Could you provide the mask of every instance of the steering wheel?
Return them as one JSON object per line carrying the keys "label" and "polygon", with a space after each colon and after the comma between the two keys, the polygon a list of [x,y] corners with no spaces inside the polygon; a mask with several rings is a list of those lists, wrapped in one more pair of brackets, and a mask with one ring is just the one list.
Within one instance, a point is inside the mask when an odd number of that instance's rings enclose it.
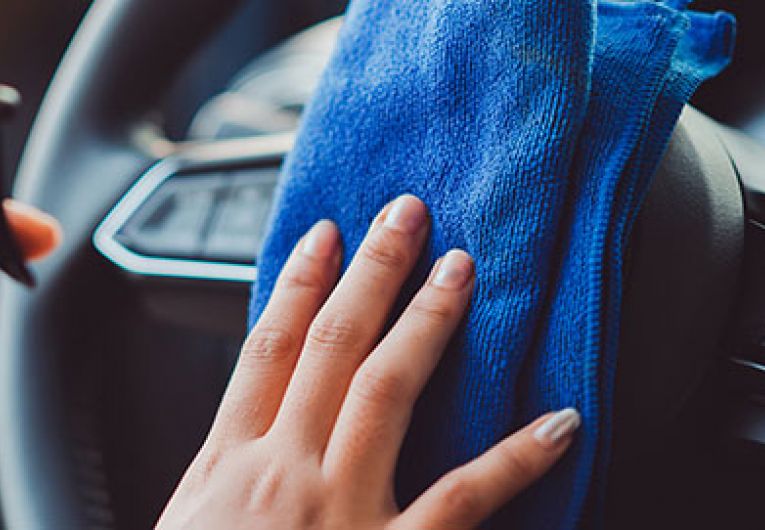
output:
{"label": "steering wheel", "polygon": [[[72,418],[66,383],[74,359],[81,357],[76,350],[92,347],[86,343],[94,312],[108,311],[126,300],[93,297],[105,280],[93,271],[94,252],[91,241],[94,228],[135,178],[154,160],[137,146],[132,134],[137,126],[169,90],[187,60],[227,18],[239,4],[239,0],[151,0],[115,1],[101,0],[93,5],[79,30],[49,90],[31,136],[19,174],[15,194],[23,200],[39,205],[64,221],[67,235],[60,251],[38,269],[41,288],[33,294],[4,281],[2,287],[2,392],[0,418],[3,516],[9,528],[75,528],[113,523],[111,514],[99,512],[99,476],[84,484],[76,459],[100,458],[98,454],[74,455],[71,427],[64,418]],[[90,495],[96,499],[89,505],[85,499]],[[112,295],[121,296],[124,292],[109,290]]]}
{"label": "steering wheel", "polygon": [[[208,428],[244,329],[247,270],[235,281],[226,281],[227,268],[219,275],[167,274],[142,262],[131,267],[104,258],[104,242],[116,236],[128,203],[147,186],[152,190],[173,175],[272,162],[288,148],[289,140],[274,138],[215,147],[194,146],[157,164],[162,153],[145,148],[141,125],[177,81],[187,61],[236,9],[240,0],[98,0],[90,10],[65,57],[37,118],[17,179],[16,197],[41,207],[63,221],[66,235],[63,247],[37,270],[40,288],[33,293],[2,279],[0,305],[0,487],[5,523],[10,528],[142,527],[152,523]],[[614,488],[625,492],[646,446],[656,446],[645,434],[671,426],[715,359],[740,278],[744,223],[743,202],[737,173],[728,154],[715,137],[716,124],[689,109],[682,119],[633,236],[617,389]],[[180,343],[181,336],[202,330],[204,337]],[[645,394],[649,379],[659,390]],[[617,492],[617,506],[630,495]]]}

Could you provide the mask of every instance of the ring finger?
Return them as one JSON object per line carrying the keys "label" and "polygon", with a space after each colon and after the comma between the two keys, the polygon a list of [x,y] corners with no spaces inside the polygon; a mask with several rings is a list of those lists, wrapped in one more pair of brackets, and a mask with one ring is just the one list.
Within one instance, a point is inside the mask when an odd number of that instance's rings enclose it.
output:
{"label": "ring finger", "polygon": [[323,451],[350,381],[358,366],[376,344],[381,334],[390,310],[419,255],[427,234],[429,224],[426,206],[418,199],[409,194],[400,197],[376,219],[346,272],[308,330],[303,350],[274,425],[274,429],[284,428],[293,436],[299,436],[308,449]]}

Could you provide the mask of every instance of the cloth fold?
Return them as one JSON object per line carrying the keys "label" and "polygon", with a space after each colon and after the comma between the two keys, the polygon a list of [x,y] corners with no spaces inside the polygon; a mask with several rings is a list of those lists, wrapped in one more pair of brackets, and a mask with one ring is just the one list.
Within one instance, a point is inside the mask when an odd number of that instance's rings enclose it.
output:
{"label": "cloth fold", "polygon": [[698,84],[724,67],[732,53],[733,21],[729,15],[686,12],[687,1],[628,2],[536,0],[352,0],[336,50],[305,113],[294,150],[285,162],[267,237],[260,254],[249,322],[255,322],[294,243],[321,217],[336,220],[344,237],[346,266],[377,210],[401,193],[414,193],[430,207],[433,228],[429,246],[398,303],[401,309],[435,259],[454,246],[467,250],[476,260],[477,284],[470,312],[418,404],[397,471],[397,498],[405,505],[444,472],[476,456],[523,423],[545,411],[574,405],[583,415],[583,428],[569,454],[546,478],[486,524],[491,528],[562,528],[597,525],[607,469],[624,250],[632,224],[681,108]]}

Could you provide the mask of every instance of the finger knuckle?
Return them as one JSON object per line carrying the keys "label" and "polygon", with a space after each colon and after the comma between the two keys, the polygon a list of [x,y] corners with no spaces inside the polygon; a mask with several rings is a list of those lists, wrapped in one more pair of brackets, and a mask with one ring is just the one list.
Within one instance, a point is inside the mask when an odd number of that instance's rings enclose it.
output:
{"label": "finger knuckle", "polygon": [[444,478],[445,482],[442,495],[443,504],[448,507],[457,517],[465,517],[471,514],[480,512],[482,508],[482,500],[469,481],[464,478],[458,473],[452,473]]}
{"label": "finger knuckle", "polygon": [[241,352],[241,357],[247,362],[260,364],[265,363],[277,363],[291,358],[297,346],[297,340],[291,332],[283,328],[272,326],[257,327],[256,327],[245,342]]}
{"label": "finger knuckle", "polygon": [[408,248],[405,236],[395,231],[382,228],[372,234],[361,248],[361,253],[366,259],[387,269],[397,269],[406,267],[410,260],[410,252]]}
{"label": "finger knuckle", "polygon": [[498,452],[501,465],[509,476],[521,478],[530,477],[534,476],[536,472],[536,467],[532,458],[524,452],[515,447],[505,443],[501,443],[495,448]]}
{"label": "finger knuckle", "polygon": [[287,290],[296,290],[316,292],[324,291],[326,287],[326,281],[323,274],[311,267],[302,267],[294,266],[285,270],[281,281],[281,287]]}
{"label": "finger knuckle", "polygon": [[281,466],[272,463],[265,466],[260,473],[256,474],[252,479],[250,494],[250,505],[257,511],[272,507],[276,503],[279,494],[283,487],[286,474]]}
{"label": "finger knuckle", "polygon": [[310,326],[306,340],[306,350],[332,356],[345,354],[350,351],[354,351],[359,345],[359,333],[354,324],[350,320],[339,317],[331,317],[333,318],[320,319],[316,321]]}
{"label": "finger knuckle", "polygon": [[385,372],[369,369],[359,371],[355,377],[355,384],[352,385],[353,391],[360,398],[375,405],[380,405],[388,407],[399,405],[407,399],[411,392],[410,385],[406,377],[402,374],[390,371]]}
{"label": "finger knuckle", "polygon": [[447,300],[442,300],[435,297],[417,297],[412,301],[411,310],[416,318],[424,320],[430,325],[441,326],[452,323],[457,317],[459,309]]}
{"label": "finger knuckle", "polygon": [[212,476],[218,469],[227,452],[225,445],[207,442],[202,448],[189,468],[186,481],[188,486],[194,488],[201,488],[210,481]]}

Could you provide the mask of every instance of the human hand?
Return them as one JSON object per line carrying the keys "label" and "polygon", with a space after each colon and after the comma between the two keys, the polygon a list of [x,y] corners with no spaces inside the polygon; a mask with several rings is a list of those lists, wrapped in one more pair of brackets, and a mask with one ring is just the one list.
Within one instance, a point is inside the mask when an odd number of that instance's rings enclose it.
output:
{"label": "human hand", "polygon": [[59,245],[61,240],[61,229],[59,223],[52,217],[40,211],[35,208],[11,199],[5,199],[2,204],[10,229],[13,233],[22,253],[26,260],[31,261],[39,260],[45,257]]}
{"label": "human hand", "polygon": [[466,310],[475,279],[473,262],[465,252],[454,249],[436,263],[430,277],[392,329],[380,340],[388,315],[426,240],[429,224],[426,206],[416,197],[404,196],[382,209],[344,276],[335,287],[341,260],[340,236],[333,222],[319,221],[297,245],[282,272],[267,306],[245,343],[208,438],[187,471],[159,521],[158,528],[397,529],[422,528],[473,528],[548,470],[566,450],[579,423],[579,415],[571,409],[547,415],[505,439],[479,457],[445,475],[402,512],[396,504],[393,491],[394,469],[414,404]]}

